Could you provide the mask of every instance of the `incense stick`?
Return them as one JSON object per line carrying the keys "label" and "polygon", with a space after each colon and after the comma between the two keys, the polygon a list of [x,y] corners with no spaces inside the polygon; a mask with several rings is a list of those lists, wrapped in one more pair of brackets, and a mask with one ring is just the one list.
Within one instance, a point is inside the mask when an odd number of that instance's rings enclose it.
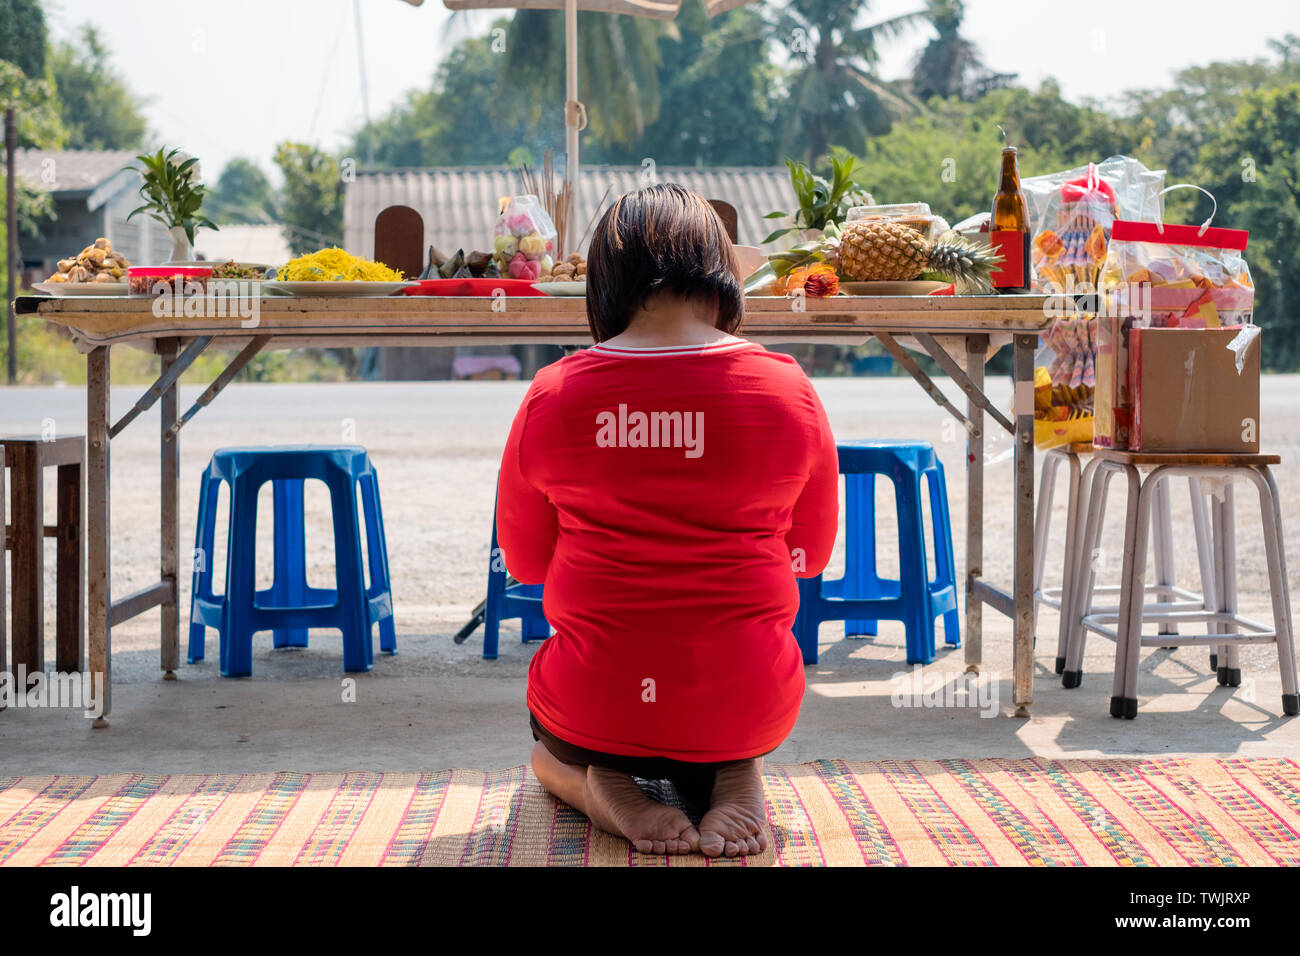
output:
{"label": "incense stick", "polygon": [[525,163],[519,170],[520,180],[525,193],[536,195],[556,228],[555,261],[562,261],[566,254],[567,228],[573,197],[571,184],[566,177],[556,189],[555,154],[553,149],[546,149],[544,153],[540,180],[534,170]]}

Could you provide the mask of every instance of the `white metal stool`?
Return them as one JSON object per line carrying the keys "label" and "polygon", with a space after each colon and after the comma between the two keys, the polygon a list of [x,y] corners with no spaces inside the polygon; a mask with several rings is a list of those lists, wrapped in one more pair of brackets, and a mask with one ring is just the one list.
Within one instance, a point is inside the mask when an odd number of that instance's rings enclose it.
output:
{"label": "white metal stool", "polygon": [[[1087,632],[1091,631],[1116,641],[1116,659],[1110,715],[1131,719],[1137,715],[1137,684],[1141,647],[1199,645],[1217,649],[1218,683],[1234,687],[1241,681],[1237,646],[1244,643],[1277,643],[1285,715],[1296,715],[1300,708],[1278,490],[1269,466],[1280,463],[1279,456],[1139,453],[1105,450],[1095,452],[1088,495],[1087,516],[1077,557],[1095,552],[1103,522],[1108,486],[1113,475],[1124,474],[1127,484],[1122,580],[1119,607],[1093,607],[1095,568],[1080,569],[1071,600],[1065,686],[1078,686]],[[1171,601],[1166,608],[1144,603],[1147,544],[1158,487],[1170,477],[1185,476],[1193,481],[1193,519],[1200,560],[1204,603]],[[1231,481],[1245,479],[1255,484],[1259,497],[1274,619],[1272,628],[1238,615],[1236,605],[1235,533]],[[1206,634],[1142,635],[1143,623],[1205,623]],[[1221,494],[1214,494],[1212,528],[1207,516],[1203,482],[1226,482]],[[1153,469],[1143,478],[1138,467]]]}
{"label": "white metal stool", "polygon": [[[1076,568],[1091,560],[1092,548],[1085,559],[1080,554],[1079,541],[1084,529],[1087,494],[1093,471],[1091,462],[1081,473],[1080,456],[1093,454],[1092,443],[1073,443],[1048,449],[1045,453],[1040,478],[1034,534],[1034,572],[1035,627],[1039,603],[1059,610],[1060,616],[1055,672],[1064,675],[1071,624],[1069,605],[1075,590]],[[1193,602],[1195,607],[1213,609],[1204,596],[1176,587],[1169,492],[1163,480],[1155,489],[1156,518],[1152,527],[1153,546],[1155,551],[1156,583],[1145,590],[1161,604],[1180,599]],[[1068,470],[1067,508],[1062,582],[1060,586],[1044,586],[1046,556],[1058,471],[1063,464]],[[1094,586],[1094,593],[1118,595],[1121,589],[1118,584]],[[1176,623],[1161,622],[1160,633],[1177,634]],[[1208,556],[1199,546],[1204,539],[1198,535],[1198,553],[1204,569]],[[1195,479],[1189,479],[1194,507],[1197,499]],[[1203,508],[1193,516],[1198,523],[1207,519]]]}

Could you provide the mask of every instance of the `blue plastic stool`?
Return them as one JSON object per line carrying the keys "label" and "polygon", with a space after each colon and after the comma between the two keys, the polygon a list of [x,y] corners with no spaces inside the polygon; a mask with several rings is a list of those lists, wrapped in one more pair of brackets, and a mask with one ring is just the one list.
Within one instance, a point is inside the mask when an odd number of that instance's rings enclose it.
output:
{"label": "blue plastic stool", "polygon": [[[793,630],[807,665],[818,662],[817,632],[821,622],[844,620],[847,635],[875,634],[877,620],[899,620],[905,624],[907,663],[930,663],[935,657],[935,618],[943,614],[945,643],[960,647],[956,576],[944,469],[930,444],[921,442],[849,441],[837,443],[840,473],[846,476],[846,557],[844,578],[825,582],[821,577],[799,579],[800,606]],[[887,475],[894,482],[900,544],[900,580],[879,578],[876,568],[874,487],[875,475]],[[921,480],[928,482],[935,549],[936,578],[929,580],[921,498]]]}
{"label": "blue plastic stool", "polygon": [[487,595],[484,611],[484,630],[483,659],[494,659],[498,657],[499,627],[501,620],[521,619],[522,642],[545,639],[550,636],[550,626],[543,612],[543,584],[519,584],[507,585],[507,572],[498,543],[494,507]]}
{"label": "blue plastic stool", "polygon": [[[255,631],[272,630],[275,648],[307,646],[307,628],[337,628],[342,631],[345,671],[367,671],[373,667],[372,627],[378,622],[383,652],[396,653],[389,567],[376,473],[364,448],[353,446],[282,446],[222,449],[215,452],[201,479],[196,538],[188,659],[191,664],[204,658],[206,627],[219,630],[220,670],[223,676],[234,677],[251,675],[252,637]],[[312,588],[306,582],[303,498],[303,481],[312,478],[321,480],[330,491],[335,539],[336,589]],[[270,589],[255,591],[255,546],[258,491],[265,482],[273,482],[273,583]],[[212,562],[219,484],[224,481],[231,487],[225,588],[223,595],[214,595]],[[371,585],[365,586],[358,518],[365,518]]]}

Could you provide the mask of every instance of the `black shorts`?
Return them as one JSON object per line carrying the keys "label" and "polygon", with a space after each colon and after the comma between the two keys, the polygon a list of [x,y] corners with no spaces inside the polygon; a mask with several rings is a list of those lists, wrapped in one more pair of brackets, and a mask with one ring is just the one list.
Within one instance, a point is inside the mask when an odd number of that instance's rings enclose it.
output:
{"label": "black shorts", "polygon": [[530,713],[530,724],[534,740],[540,741],[555,758],[563,763],[578,766],[592,766],[609,769],[647,780],[669,780],[687,802],[708,804],[717,770],[745,761],[729,761],[706,763],[687,762],[665,757],[645,757],[609,754],[580,747],[560,739],[549,731]]}

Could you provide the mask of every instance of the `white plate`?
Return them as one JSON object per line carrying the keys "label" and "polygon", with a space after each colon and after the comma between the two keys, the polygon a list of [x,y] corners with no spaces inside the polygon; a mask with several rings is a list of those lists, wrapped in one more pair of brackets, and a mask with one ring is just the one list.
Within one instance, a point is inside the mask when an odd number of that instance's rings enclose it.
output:
{"label": "white plate", "polygon": [[928,295],[933,292],[947,288],[953,283],[933,280],[910,280],[882,281],[840,281],[838,290],[845,295],[859,295],[863,296],[880,295]]}
{"label": "white plate", "polygon": [[534,283],[532,287],[548,295],[562,297],[585,297],[587,289],[586,282],[560,281],[545,283]]}
{"label": "white plate", "polygon": [[33,289],[58,297],[93,296],[126,296],[128,292],[128,284],[124,282],[105,283],[83,282],[76,283],[70,282],[47,282],[33,283]]}
{"label": "white plate", "polygon": [[268,294],[285,294],[302,297],[321,296],[338,296],[381,297],[390,295],[416,283],[409,281],[378,282],[374,281],[287,281],[271,280],[260,283],[263,291]]}

